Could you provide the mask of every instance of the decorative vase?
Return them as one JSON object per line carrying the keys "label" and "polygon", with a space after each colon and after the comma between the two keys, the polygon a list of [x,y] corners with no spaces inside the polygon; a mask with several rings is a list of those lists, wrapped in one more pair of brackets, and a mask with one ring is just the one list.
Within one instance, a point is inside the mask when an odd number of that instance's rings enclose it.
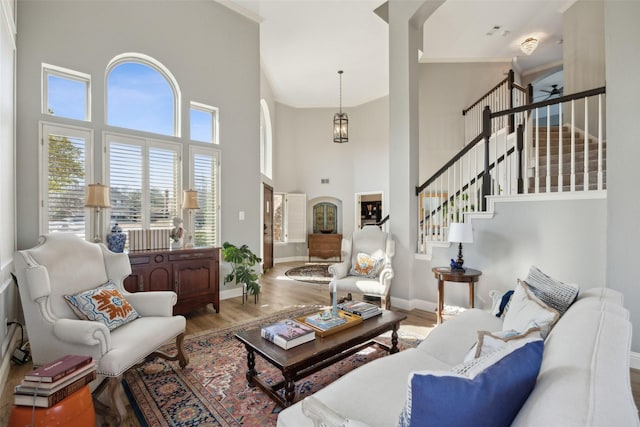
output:
{"label": "decorative vase", "polygon": [[116,223],[112,228],[110,233],[107,236],[107,245],[109,250],[113,252],[121,253],[124,251],[127,235],[122,232],[122,228]]}

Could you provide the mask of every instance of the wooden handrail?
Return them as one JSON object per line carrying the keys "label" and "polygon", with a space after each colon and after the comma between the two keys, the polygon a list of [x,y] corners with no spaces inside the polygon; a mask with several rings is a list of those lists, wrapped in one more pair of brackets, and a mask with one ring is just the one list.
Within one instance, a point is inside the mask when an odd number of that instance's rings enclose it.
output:
{"label": "wooden handrail", "polygon": [[442,167],[421,185],[416,187],[416,196],[425,188],[434,181],[443,173],[465,154],[473,148],[477,143],[483,139],[483,135],[479,135],[475,138],[455,155]]}
{"label": "wooden handrail", "polygon": [[593,89],[552,99],[550,100],[542,101],[506,110],[491,113],[491,119],[498,117],[513,114],[551,105],[563,103],[596,95],[606,93],[606,87],[602,87]]}
{"label": "wooden handrail", "polygon": [[501,81],[495,86],[486,93],[483,95],[475,102],[472,105],[465,109],[463,109],[462,114],[464,115],[474,107],[477,105],[485,98],[505,83],[509,82],[509,77],[507,77]]}

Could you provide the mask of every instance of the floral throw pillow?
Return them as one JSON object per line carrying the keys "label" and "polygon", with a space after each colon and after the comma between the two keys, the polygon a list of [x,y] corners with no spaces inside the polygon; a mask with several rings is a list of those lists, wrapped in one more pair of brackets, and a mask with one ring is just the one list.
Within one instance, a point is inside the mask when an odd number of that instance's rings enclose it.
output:
{"label": "floral throw pillow", "polygon": [[367,277],[368,278],[375,278],[379,272],[382,265],[383,258],[379,258],[373,257],[365,253],[358,253],[356,259],[356,264],[352,266],[350,271],[350,275]]}
{"label": "floral throw pillow", "polygon": [[114,283],[110,281],[105,284],[95,289],[88,290],[74,295],[65,295],[65,299],[77,316],[81,319],[101,322],[111,330],[123,325],[141,316],[136,311],[126,300],[116,287]]}

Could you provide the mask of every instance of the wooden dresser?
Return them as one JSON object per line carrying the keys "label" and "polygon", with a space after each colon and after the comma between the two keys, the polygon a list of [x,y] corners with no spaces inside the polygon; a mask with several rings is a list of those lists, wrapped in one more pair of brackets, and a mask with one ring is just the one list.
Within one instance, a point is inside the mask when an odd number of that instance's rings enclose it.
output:
{"label": "wooden dresser", "polygon": [[316,233],[308,235],[308,251],[309,261],[313,257],[317,257],[325,259],[333,257],[337,257],[341,262],[341,250],[342,234],[331,234]]}
{"label": "wooden dresser", "polygon": [[128,253],[133,273],[124,280],[124,286],[127,291],[132,292],[163,291],[174,291],[177,295],[177,302],[173,309],[174,314],[184,314],[205,306],[211,302],[216,312],[219,312],[219,248],[209,247],[200,248],[133,251]]}

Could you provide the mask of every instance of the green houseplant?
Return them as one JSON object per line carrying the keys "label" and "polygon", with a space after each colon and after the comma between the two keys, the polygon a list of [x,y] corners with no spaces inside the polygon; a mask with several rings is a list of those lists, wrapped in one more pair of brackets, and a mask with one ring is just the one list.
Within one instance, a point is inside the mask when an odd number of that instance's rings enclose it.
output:
{"label": "green houseplant", "polygon": [[222,253],[224,260],[230,264],[232,268],[231,272],[226,275],[224,279],[225,284],[230,282],[234,282],[246,286],[247,293],[254,295],[260,294],[260,285],[258,281],[260,273],[256,271],[254,266],[263,260],[252,252],[246,244],[238,247],[228,242],[224,242],[222,249]]}

